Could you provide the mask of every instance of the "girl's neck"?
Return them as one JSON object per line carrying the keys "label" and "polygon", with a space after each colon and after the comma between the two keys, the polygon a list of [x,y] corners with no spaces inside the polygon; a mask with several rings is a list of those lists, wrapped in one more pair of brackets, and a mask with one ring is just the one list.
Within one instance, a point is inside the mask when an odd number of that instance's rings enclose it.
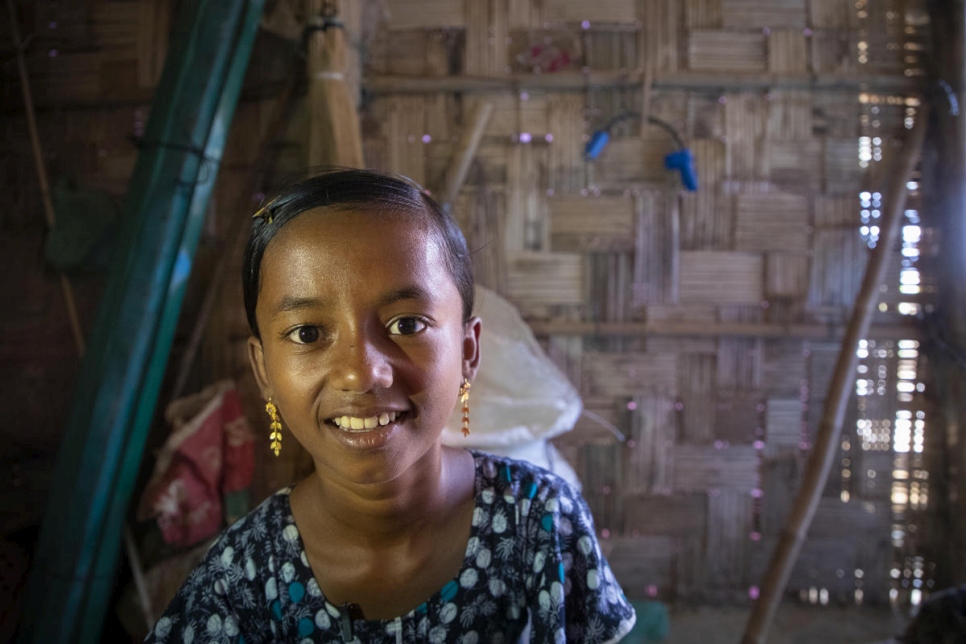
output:
{"label": "girl's neck", "polygon": [[313,517],[330,537],[358,544],[382,545],[409,539],[466,500],[468,491],[472,495],[474,477],[471,455],[463,450],[442,447],[428,453],[403,475],[392,481],[362,485],[329,476],[317,468],[313,474],[299,484],[293,494],[299,495],[303,507],[312,513]]}

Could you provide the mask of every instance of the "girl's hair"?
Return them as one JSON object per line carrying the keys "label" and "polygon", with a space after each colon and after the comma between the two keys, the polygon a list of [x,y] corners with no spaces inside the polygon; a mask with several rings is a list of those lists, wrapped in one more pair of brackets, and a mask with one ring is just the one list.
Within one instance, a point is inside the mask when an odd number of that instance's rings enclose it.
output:
{"label": "girl's hair", "polygon": [[276,234],[285,224],[306,211],[318,208],[332,208],[340,211],[364,209],[396,214],[407,213],[426,221],[437,234],[443,253],[444,263],[454,282],[462,300],[464,322],[471,317],[474,301],[474,284],[471,259],[464,236],[453,218],[419,187],[408,179],[367,170],[349,169],[337,169],[299,181],[287,187],[252,218],[251,233],[244,252],[242,279],[244,302],[248,322],[254,336],[260,338],[255,312],[260,288],[260,269],[265,250]]}

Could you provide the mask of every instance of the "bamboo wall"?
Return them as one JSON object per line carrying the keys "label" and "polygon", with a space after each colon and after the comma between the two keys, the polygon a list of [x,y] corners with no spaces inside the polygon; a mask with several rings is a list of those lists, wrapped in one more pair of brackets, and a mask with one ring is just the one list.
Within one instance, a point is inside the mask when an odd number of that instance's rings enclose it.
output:
{"label": "bamboo wall", "polygon": [[[579,387],[589,410],[621,430],[623,441],[588,417],[555,442],[577,469],[615,569],[630,595],[738,600],[753,595],[788,513],[817,424],[838,346],[836,341],[859,285],[869,246],[860,233],[860,192],[884,185],[885,162],[903,131],[907,95],[915,95],[903,55],[916,41],[914,4],[900,2],[855,3],[850,0],[611,0],[592,4],[565,0],[456,2],[393,0],[368,53],[367,163],[408,175],[438,193],[475,106],[488,101],[496,109],[456,210],[474,250],[478,280],[509,298],[531,322],[551,355]],[[833,476],[788,590],[823,589],[840,601],[885,600],[892,561],[890,487],[894,455],[853,447]],[[677,128],[694,152],[701,188],[687,193],[662,161],[675,144],[664,130],[646,122],[649,114]],[[636,115],[616,127],[597,162],[585,162],[582,150],[591,133],[624,109]],[[888,418],[897,405],[893,397],[872,410],[851,412],[846,437],[860,417]],[[895,293],[877,322],[904,336]],[[860,163],[859,136],[879,137],[878,151],[864,168]]]}
{"label": "bamboo wall", "polygon": [[[611,563],[630,596],[742,602],[752,595],[786,518],[818,423],[840,336],[866,260],[859,192],[880,190],[915,100],[915,78],[908,75],[921,29],[914,0],[599,0],[591,5],[577,0],[392,0],[348,5],[345,18],[362,76],[361,120],[367,165],[407,175],[439,194],[478,104],[491,102],[495,112],[454,210],[470,240],[478,281],[509,298],[531,323],[550,355],[579,388],[589,413],[556,444],[577,469]],[[77,171],[85,183],[121,197],[137,151],[129,138],[142,131],[165,46],[168,0],[100,1],[32,5],[22,11],[27,33],[37,33],[29,55],[46,152],[54,172]],[[885,599],[896,551],[889,534],[896,515],[890,494],[893,454],[860,430],[893,417],[902,400],[887,394],[858,397],[843,434],[842,468],[835,468],[789,590],[825,589],[842,601]],[[212,264],[250,214],[229,209],[253,189],[244,180],[277,103],[277,89],[291,72],[290,51],[275,35],[261,34],[225,156],[185,310],[192,312]],[[240,381],[254,427],[263,419],[246,358],[247,329],[237,281],[228,282],[195,372],[199,384],[230,375]],[[3,180],[21,212],[39,214],[21,113],[14,113],[4,132],[14,158],[3,160]],[[886,354],[872,353],[864,365],[895,380],[898,340],[916,334],[894,310],[903,298],[892,289],[875,324]],[[290,441],[277,461],[259,450],[257,490],[262,495],[290,482],[312,465]],[[308,109],[301,104],[274,150],[276,178],[305,166]],[[694,151],[701,188],[689,194],[662,162],[675,143],[648,115],[670,123]],[[615,127],[610,143],[595,163],[583,160],[584,143],[593,131],[625,109],[636,114]],[[55,317],[56,289],[50,289],[35,319]],[[20,226],[35,249],[43,237],[37,226]],[[16,86],[5,71],[3,93],[16,105]],[[187,314],[179,338],[191,328]]]}

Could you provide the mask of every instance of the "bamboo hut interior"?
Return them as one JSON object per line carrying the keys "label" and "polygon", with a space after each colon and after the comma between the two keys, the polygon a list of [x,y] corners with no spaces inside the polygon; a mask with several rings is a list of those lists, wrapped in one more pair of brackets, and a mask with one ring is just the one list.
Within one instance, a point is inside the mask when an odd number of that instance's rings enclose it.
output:
{"label": "bamboo hut interior", "polygon": [[[607,556],[628,597],[668,607],[671,642],[737,642],[764,590],[763,580],[799,499],[838,379],[846,378],[844,405],[806,535],[788,573],[771,641],[884,641],[896,635],[931,593],[966,581],[966,233],[964,224],[963,13],[961,3],[902,0],[268,0],[264,8],[208,205],[137,479],[132,486],[104,632],[137,639],[146,629],[137,576],[160,603],[173,592],[198,549],[167,544],[135,509],[171,429],[170,404],[225,380],[233,381],[254,438],[254,468],[245,498],[250,506],[309,472],[312,462],[292,439],[277,458],[268,449],[268,426],[246,354],[249,332],[240,291],[239,233],[270,192],[307,168],[330,164],[366,166],[407,176],[449,205],[468,239],[477,283],[508,300],[582,399],[583,411],[572,429],[550,441],[579,479]],[[1,641],[14,636],[81,369],[78,341],[92,333],[107,281],[135,164],[156,142],[144,137],[168,53],[179,44],[172,25],[189,0],[9,0],[0,20],[3,127],[1,245],[3,252],[0,399],[10,421],[3,429],[0,557]],[[852,347],[849,332],[870,258],[878,247],[888,266],[873,290],[867,329]],[[665,158],[686,148],[691,154],[696,190]],[[884,219],[898,196],[897,239],[885,238]],[[920,155],[909,141],[918,122],[929,124]],[[339,28],[322,30],[316,21],[326,11],[337,16]],[[593,159],[586,150],[600,131],[607,136]],[[841,353],[852,370],[836,378]],[[912,155],[908,176],[896,170]]]}

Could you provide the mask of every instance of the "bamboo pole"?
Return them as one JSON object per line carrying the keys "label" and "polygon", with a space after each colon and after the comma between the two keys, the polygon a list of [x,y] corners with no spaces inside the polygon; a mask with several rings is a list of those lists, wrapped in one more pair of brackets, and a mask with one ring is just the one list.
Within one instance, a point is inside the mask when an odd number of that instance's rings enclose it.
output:
{"label": "bamboo pole", "polygon": [[[28,74],[23,53],[24,45],[20,37],[17,12],[14,0],[6,0],[9,16],[11,33],[16,54],[17,63],[29,133],[46,221],[49,229],[53,229],[56,223],[56,218],[50,195],[49,183],[40,143]],[[61,272],[58,275],[78,356],[83,356],[85,349],[85,342],[71,283],[65,273]]]}
{"label": "bamboo pole", "polygon": [[493,103],[485,102],[479,105],[474,113],[472,121],[472,128],[469,135],[462,138],[459,149],[455,155],[456,163],[452,166],[447,178],[442,204],[445,209],[450,210],[464,182],[471,164],[476,155],[494,109]]}
{"label": "bamboo pole", "polygon": [[309,167],[332,166],[360,168],[364,166],[360,126],[355,106],[346,84],[349,62],[345,33],[341,23],[336,19],[338,2],[334,0],[309,0],[309,15],[317,21],[309,35],[307,58],[309,121],[308,163]]}
{"label": "bamboo pole", "polygon": [[907,193],[906,185],[920,155],[927,127],[928,111],[924,104],[919,111],[888,185],[879,242],[872,251],[838,357],[818,432],[807,465],[803,482],[780,540],[773,554],[762,584],[760,597],[753,609],[742,640],[743,644],[764,644],[779,603],[819,503],[822,491],[835,457],[843,420],[854,384],[857,362],[856,352],[860,340],[867,337],[873,315],[877,307],[879,288],[886,276],[890,258],[900,231]]}

